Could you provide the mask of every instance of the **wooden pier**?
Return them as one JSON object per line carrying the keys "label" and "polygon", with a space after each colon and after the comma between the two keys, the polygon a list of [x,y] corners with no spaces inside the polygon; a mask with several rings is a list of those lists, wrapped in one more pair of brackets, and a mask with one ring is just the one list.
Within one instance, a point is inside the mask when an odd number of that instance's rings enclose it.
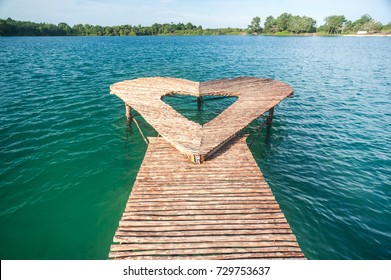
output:
{"label": "wooden pier", "polygon": [[[293,89],[284,83],[269,79],[263,79],[251,77],[245,77],[217,80],[199,83],[181,79],[171,78],[158,78],[143,78],[116,83],[110,87],[111,93],[121,98],[126,104],[127,117],[131,119],[130,112],[131,107],[141,114],[146,121],[165,139],[177,149],[195,163],[201,163],[210,156],[240,131],[247,126],[255,119],[276,106],[279,102],[293,94]],[[200,99],[204,96],[235,96],[239,99],[211,121],[203,125],[189,120],[180,114],[173,108],[162,101],[163,97],[172,94],[192,95]]]}
{"label": "wooden pier", "polygon": [[[251,78],[244,78],[208,82],[203,84],[176,79],[157,78],[155,79],[139,79],[114,85],[111,90],[140,113],[163,137],[149,139],[148,148],[114,238],[109,255],[109,259],[246,259],[255,258],[278,259],[301,259],[305,258],[287,222],[254,159],[246,143],[246,137],[238,137],[236,133],[266,111],[272,110],[278,102],[292,94],[293,90],[285,84],[270,80]],[[198,127],[161,101],[161,97],[167,94],[178,93],[199,96],[206,95],[239,95],[238,104],[233,104],[220,115],[206,125]],[[127,116],[131,119],[130,110],[127,107]],[[233,119],[229,112],[238,117]],[[266,88],[270,85],[270,93]],[[229,117],[227,122],[223,117]],[[240,109],[242,114],[238,115]]]}

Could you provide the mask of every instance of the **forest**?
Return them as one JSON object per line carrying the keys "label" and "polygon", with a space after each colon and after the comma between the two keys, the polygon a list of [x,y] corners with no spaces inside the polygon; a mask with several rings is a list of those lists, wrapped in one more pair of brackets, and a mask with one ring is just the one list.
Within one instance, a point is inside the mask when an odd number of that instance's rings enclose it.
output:
{"label": "forest", "polygon": [[5,19],[0,19],[0,36],[139,36],[162,35],[229,35],[248,34],[257,35],[261,34],[272,35],[297,35],[310,34],[325,35],[348,34],[355,34],[359,31],[363,31],[368,34],[383,33],[391,33],[391,22],[385,25],[377,21],[367,14],[354,21],[348,20],[344,15],[335,15],[329,16],[324,19],[324,24],[318,27],[316,26],[317,22],[312,17],[294,15],[287,13],[283,13],[277,17],[268,16],[262,25],[260,17],[254,17],[247,28],[208,28],[204,29],[201,25],[196,26],[191,23],[166,23],[162,24],[156,23],[150,26],[133,25],[106,26],[83,24],[76,24],[72,26],[62,22],[58,24],[44,23],[36,23],[28,21],[20,21],[9,18]]}

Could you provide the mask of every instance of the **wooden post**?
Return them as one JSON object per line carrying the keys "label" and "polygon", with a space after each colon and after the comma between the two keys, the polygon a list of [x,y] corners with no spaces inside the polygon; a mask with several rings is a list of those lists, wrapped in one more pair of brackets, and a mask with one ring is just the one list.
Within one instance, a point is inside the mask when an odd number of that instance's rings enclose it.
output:
{"label": "wooden post", "polygon": [[203,101],[202,102],[202,98],[203,97],[199,96],[198,95],[197,100],[198,109],[200,109]]}
{"label": "wooden post", "polygon": [[125,102],[126,114],[127,120],[130,121],[132,120],[131,107],[127,104]]}
{"label": "wooden post", "polygon": [[274,114],[274,108],[273,106],[270,110],[269,108],[269,113],[266,123],[268,126],[271,126]]}

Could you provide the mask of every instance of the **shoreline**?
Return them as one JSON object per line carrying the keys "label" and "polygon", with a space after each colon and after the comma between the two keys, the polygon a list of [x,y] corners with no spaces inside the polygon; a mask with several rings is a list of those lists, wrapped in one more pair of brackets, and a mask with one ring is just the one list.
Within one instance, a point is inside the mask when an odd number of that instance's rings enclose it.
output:
{"label": "shoreline", "polygon": [[391,37],[391,34],[367,34],[363,35],[353,34],[320,34],[314,33],[292,34],[252,34],[234,33],[229,34],[167,34],[145,35],[0,35],[0,37],[42,37],[155,37],[153,36],[160,37],[171,37],[175,36],[182,37],[207,36],[249,36],[282,37]]}
{"label": "shoreline", "polygon": [[356,34],[344,34],[340,36],[353,37],[391,37],[391,34],[366,34],[362,35]]}
{"label": "shoreline", "polygon": [[285,37],[310,37],[314,36],[323,37],[391,37],[391,34],[378,33],[376,34],[367,34],[363,35],[355,34],[328,34],[310,33],[305,33],[301,34],[265,34],[251,35],[254,36],[266,36]]}

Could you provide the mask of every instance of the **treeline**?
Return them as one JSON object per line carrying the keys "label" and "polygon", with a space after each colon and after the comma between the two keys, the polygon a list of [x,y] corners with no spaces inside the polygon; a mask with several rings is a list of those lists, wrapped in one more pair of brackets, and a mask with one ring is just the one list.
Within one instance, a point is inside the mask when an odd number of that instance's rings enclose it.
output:
{"label": "treeline", "polygon": [[276,18],[272,16],[267,17],[264,23],[264,28],[261,27],[261,20],[258,16],[253,19],[247,30],[251,34],[273,34],[282,35],[311,33],[328,34],[354,34],[359,31],[363,31],[369,34],[380,33],[391,33],[391,23],[384,25],[377,21],[367,14],[363,15],[360,19],[353,21],[348,20],[342,15],[334,15],[326,17],[324,21],[324,25],[316,28],[316,21],[311,17],[294,15],[288,13],[284,13]]}
{"label": "treeline", "polygon": [[137,36],[160,35],[230,35],[243,33],[244,29],[236,28],[202,29],[202,26],[196,26],[189,22],[188,24],[178,23],[172,23],[160,24],[156,23],[151,26],[143,26],[139,25],[135,26],[130,25],[112,26],[105,26],[85,24],[77,24],[72,27],[65,23],[59,23],[58,25],[46,23],[35,23],[27,21],[17,21],[9,18],[5,20],[0,18],[0,36]]}
{"label": "treeline", "polygon": [[369,34],[380,33],[391,33],[391,23],[384,25],[377,21],[367,14],[355,21],[348,20],[342,15],[334,15],[326,17],[322,26],[316,27],[316,20],[310,17],[294,15],[287,13],[283,13],[277,17],[269,16],[266,18],[262,28],[260,17],[254,17],[247,29],[237,28],[228,28],[204,29],[191,23],[170,23],[160,24],[156,23],[151,26],[132,25],[110,26],[105,26],[85,24],[76,24],[71,27],[66,23],[59,23],[58,25],[46,23],[35,23],[28,21],[18,21],[10,18],[6,19],[0,19],[0,36],[137,36],[160,35],[222,35],[251,34],[260,34],[283,35],[316,33],[321,34],[354,34],[359,31],[363,31]]}
{"label": "treeline", "polygon": [[267,17],[264,23],[264,28],[261,29],[260,18],[256,16],[248,27],[248,33],[253,34],[267,33],[268,34],[285,33],[298,34],[307,33],[311,33],[316,32],[316,21],[312,18],[306,16],[302,16],[294,15],[288,13],[284,13],[276,18],[272,16]]}
{"label": "treeline", "polygon": [[349,34],[356,33],[360,31],[364,31],[369,34],[380,33],[380,32],[387,33],[391,33],[391,22],[386,25],[383,25],[379,22],[374,19],[369,15],[365,14],[359,19],[355,21],[351,21],[346,19],[344,15],[336,15],[330,16],[325,18],[325,24],[318,28],[318,32],[330,34]]}

